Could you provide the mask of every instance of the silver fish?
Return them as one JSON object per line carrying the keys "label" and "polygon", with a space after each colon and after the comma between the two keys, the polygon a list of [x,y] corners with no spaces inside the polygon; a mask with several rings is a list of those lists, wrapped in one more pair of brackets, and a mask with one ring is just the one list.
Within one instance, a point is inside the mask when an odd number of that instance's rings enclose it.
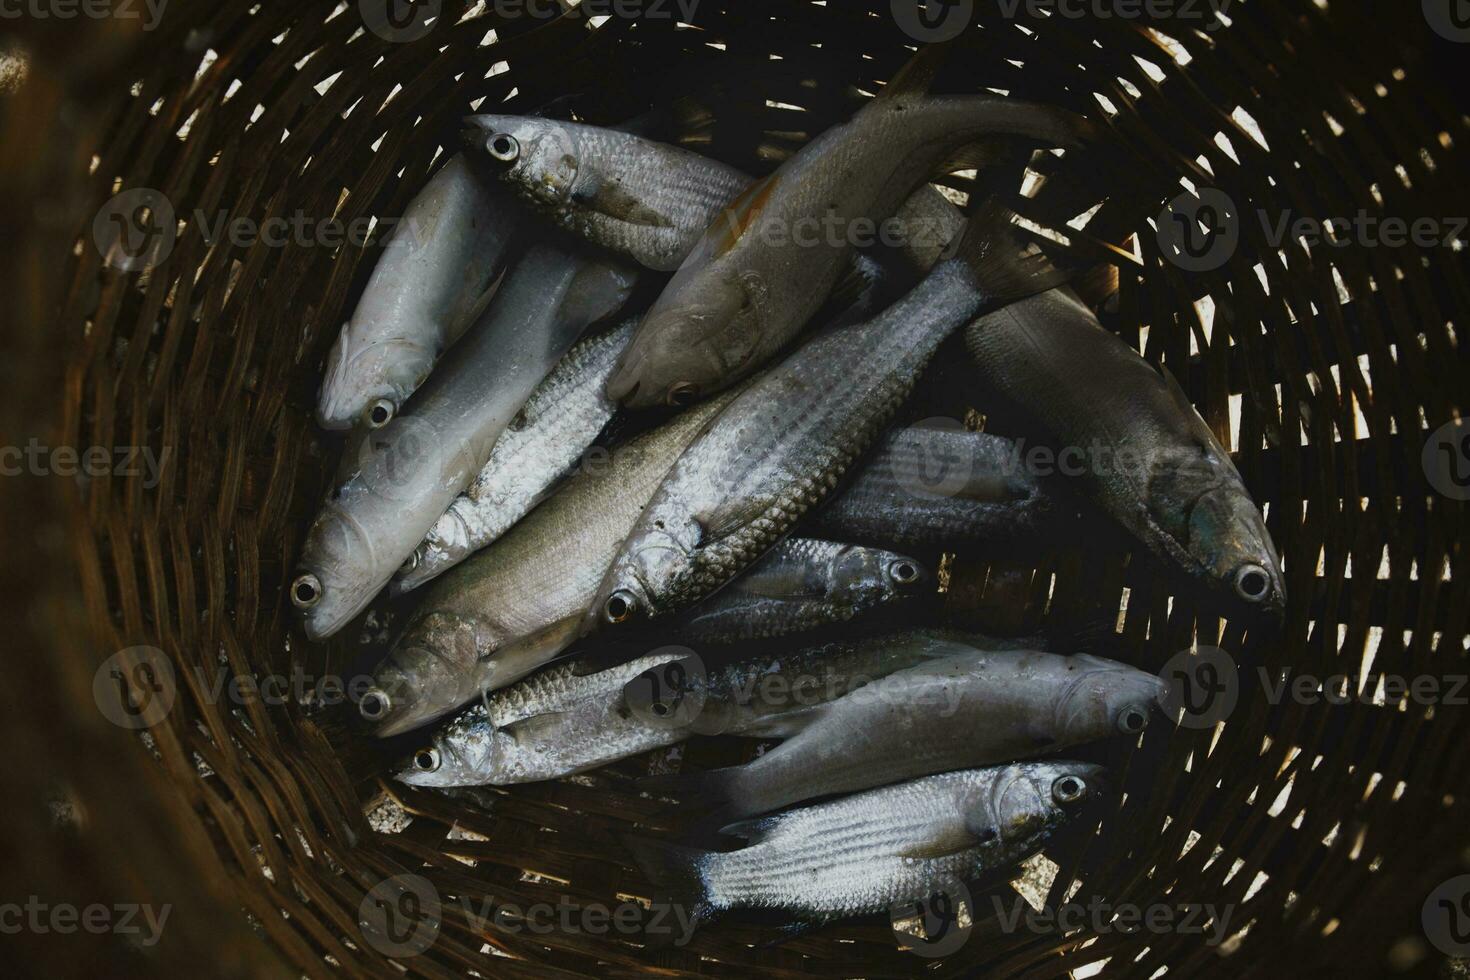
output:
{"label": "silver fish", "polygon": [[747,764],[695,774],[646,780],[643,789],[670,789],[694,805],[714,808],[725,821],[773,811],[803,800],[866,789],[934,773],[1025,759],[1120,734],[1136,738],[1147,726],[1153,705],[1162,706],[1166,686],[1158,676],[1090,655],[1065,656],[1026,650],[994,651],[956,640],[949,642],[950,655],[902,670],[817,708],[800,732]]}
{"label": "silver fish", "polygon": [[605,397],[602,386],[639,320],[634,316],[612,330],[581,341],[566,354],[532,394],[520,412],[497,441],[489,459],[469,489],[451,504],[397,575],[390,589],[397,595],[417,588],[496,540],[541,502],[578,462],[614,414],[614,407]]}
{"label": "silver fish", "polygon": [[309,530],[289,596],[303,615],[307,635],[315,640],[333,634],[359,613],[402,565],[447,508],[484,465],[495,443],[534,389],[588,325],[616,313],[628,297],[637,275],[633,269],[544,241],[525,251],[480,323],[460,344],[456,354],[416,397],[412,409],[373,433]]}
{"label": "silver fish", "polygon": [[1279,556],[1262,517],[1228,454],[1175,381],[1098,322],[1092,311],[1069,289],[1053,289],[981,318],[965,331],[981,388],[1021,408],[1063,452],[1074,452],[1082,462],[1081,486],[1096,503],[1168,565],[1239,612],[1281,618],[1286,599]]}
{"label": "silver fish", "polygon": [[844,124],[832,127],[747,191],[710,228],[648,312],[608,384],[609,398],[631,407],[689,403],[749,375],[789,344],[824,303],[853,254],[857,230],[889,219],[909,195],[938,172],[959,167],[949,161],[958,149],[997,134],[1038,141],[1051,146],[1075,146],[1086,125],[1079,117],[1057,109],[992,95],[930,97],[925,94],[937,64],[934,48],[924,49],[879,95]]}
{"label": "silver fish", "polygon": [[[567,231],[591,243],[626,256],[653,270],[676,271],[718,217],[755,179],[716,160],[624,131],[536,117],[482,114],[466,118],[465,145],[477,158],[491,162],[484,170],[496,176],[523,201]],[[924,185],[903,202],[886,244],[898,250],[916,273],[926,272],[964,224],[960,214],[935,187]]]}
{"label": "silver fish", "polygon": [[620,448],[604,465],[582,469],[499,540],[441,578],[427,594],[391,654],[374,672],[376,686],[358,701],[361,715],[377,725],[377,735],[388,736],[422,725],[490,691],[507,686],[558,656],[575,638],[578,622],[596,596],[595,590],[609,562],[660,481],[686,444],[732,396],[726,395],[698,405]]}
{"label": "silver fish", "polygon": [[1037,277],[1013,240],[1007,212],[992,205],[966,231],[957,256],[940,263],[917,288],[878,316],[819,335],[749,386],[698,437],[670,471],[615,558],[583,625],[583,633],[662,618],[694,605],[740,573],[834,490],[843,474],[881,433],[944,338],[991,302],[1055,285]]}
{"label": "silver fish", "polygon": [[730,584],[691,609],[670,628],[670,634],[691,643],[729,643],[775,637],[843,622],[892,602],[933,588],[933,572],[915,558],[879,549],[804,538],[788,538],[776,546]]}
{"label": "silver fish", "polygon": [[778,910],[801,922],[818,923],[837,918],[876,912],[927,898],[950,884],[1007,868],[1039,850],[1057,829],[1105,790],[1105,771],[1097,765],[1050,760],[933,775],[744,823],[727,829],[748,839],[747,847],[722,854],[638,839],[624,841],[651,882],[668,892],[671,905],[695,925],[737,907]]}
{"label": "silver fish", "polygon": [[798,733],[815,706],[937,656],[935,640],[920,632],[839,640],[751,658],[708,670],[699,656],[677,645],[613,668],[583,675],[575,662],[553,666],[511,686],[495,691],[436,731],[396,778],[416,786],[499,785],[556,778],[587,770],[682,741],[699,733],[785,738]]}
{"label": "silver fish", "polygon": [[488,302],[523,213],[521,207],[498,188],[474,175],[462,155],[456,154],[440,169],[409,205],[380,255],[368,284],[330,352],[317,408],[317,421],[327,429],[345,429],[359,423],[377,429],[392,419],[426,378],[441,355],[473,323]]}
{"label": "silver fish", "polygon": [[801,532],[893,548],[934,548],[967,544],[1006,546],[1057,539],[1063,527],[1071,526],[1072,509],[1023,465],[1017,443],[1003,437],[932,425],[918,425],[889,432],[847,486],[803,523]]}

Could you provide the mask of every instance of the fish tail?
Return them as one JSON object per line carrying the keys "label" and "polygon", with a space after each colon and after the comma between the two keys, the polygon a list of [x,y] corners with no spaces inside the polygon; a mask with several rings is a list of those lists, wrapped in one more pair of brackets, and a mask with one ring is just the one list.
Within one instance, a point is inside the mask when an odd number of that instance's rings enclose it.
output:
{"label": "fish tail", "polygon": [[[677,932],[669,939],[671,931],[667,926],[683,921],[691,931],[714,914],[715,910],[700,868],[712,853],[695,848],[624,834],[622,841],[638,867],[659,892],[653,899],[650,916],[645,926],[646,937],[651,944],[658,945],[677,940]],[[665,920],[665,928],[658,929],[659,920]]]}
{"label": "fish tail", "polygon": [[888,82],[877,96],[876,101],[886,101],[909,95],[922,95],[928,92],[949,56],[954,40],[930,44],[922,47]]}
{"label": "fish tail", "polygon": [[963,265],[988,303],[999,304],[1014,302],[1065,284],[1069,277],[1040,253],[1029,254],[1014,224],[1015,213],[998,199],[990,198],[969,221],[956,246],[952,259]]}

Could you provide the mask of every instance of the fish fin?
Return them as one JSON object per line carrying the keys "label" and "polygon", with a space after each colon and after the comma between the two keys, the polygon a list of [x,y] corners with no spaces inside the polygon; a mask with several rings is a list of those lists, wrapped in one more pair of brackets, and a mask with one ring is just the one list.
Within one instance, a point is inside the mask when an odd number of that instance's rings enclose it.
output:
{"label": "fish fin", "polygon": [[483,315],[505,280],[508,268],[503,267],[482,293],[456,313],[447,331],[448,342],[452,343],[466,332]]}
{"label": "fish fin", "polygon": [[811,724],[823,715],[826,704],[817,704],[795,711],[786,712],[742,728],[736,734],[743,737],[761,739],[790,739],[800,734]]}
{"label": "fish fin", "polygon": [[936,77],[948,58],[953,41],[947,41],[924,46],[892,77],[875,98],[875,103],[892,101],[902,97],[927,94]]}
{"label": "fish fin", "polygon": [[746,841],[748,845],[758,844],[776,827],[780,818],[776,816],[762,816],[757,818],[739,820],[725,824],[719,828],[719,833],[727,836],[738,837]]}
{"label": "fish fin", "polygon": [[[1019,145],[1013,141],[994,138],[989,138],[964,145],[943,161],[935,172],[939,174],[950,174],[962,170],[991,171],[998,167],[1005,168],[1018,178],[1024,175],[1025,165],[1030,156],[1030,148]],[[1018,179],[1009,191],[1020,187]]]}
{"label": "fish fin", "polygon": [[[711,854],[698,849],[630,835],[622,835],[622,842],[641,872],[662,893],[653,901],[653,908],[681,908],[687,911],[687,919],[691,929],[712,917],[715,911],[699,869],[699,864]],[[660,934],[644,930],[651,945],[662,945]]]}
{"label": "fish fin", "polygon": [[857,253],[853,257],[851,264],[834,287],[828,301],[829,308],[842,310],[862,302],[867,294],[884,278],[883,264],[871,255]]}
{"label": "fish fin", "polygon": [[972,218],[954,249],[953,259],[963,263],[990,305],[1012,303],[1065,284],[1069,277],[1068,273],[1059,269],[1042,253],[1028,254],[1014,223],[1015,213],[1001,202],[991,197]]}
{"label": "fish fin", "polygon": [[629,224],[651,227],[672,227],[672,222],[668,217],[650,208],[615,182],[596,177],[589,186],[573,192],[573,198],[596,212]]}
{"label": "fish fin", "polygon": [[722,225],[722,234],[715,240],[711,256],[717,259],[732,250],[744,234],[755,222],[768,204],[780,180],[779,171],[756,182],[742,192],[716,220],[717,224]]}
{"label": "fish fin", "polygon": [[914,845],[902,852],[901,856],[921,860],[940,859],[977,846],[982,841],[967,827],[952,827],[937,837],[923,843]]}

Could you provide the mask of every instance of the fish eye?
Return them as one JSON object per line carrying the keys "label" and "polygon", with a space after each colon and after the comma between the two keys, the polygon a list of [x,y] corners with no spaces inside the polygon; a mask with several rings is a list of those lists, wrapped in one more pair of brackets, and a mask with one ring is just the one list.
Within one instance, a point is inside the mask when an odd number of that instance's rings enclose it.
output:
{"label": "fish eye", "polygon": [[1271,578],[1265,568],[1255,564],[1245,564],[1237,570],[1234,577],[1234,587],[1237,594],[1247,602],[1256,603],[1262,602],[1269,596],[1271,589]]}
{"label": "fish eye", "polygon": [[667,402],[671,407],[684,408],[694,403],[698,397],[698,386],[690,382],[677,382],[670,387],[667,397]]}
{"label": "fish eye", "polygon": [[379,398],[370,403],[365,414],[366,423],[369,428],[376,429],[386,425],[396,415],[396,404],[390,400],[385,398]]}
{"label": "fish eye", "polygon": [[893,562],[889,565],[889,575],[894,582],[899,585],[909,585],[918,581],[920,577],[920,572],[916,563],[907,559],[901,559]]}
{"label": "fish eye", "polygon": [[1079,801],[1086,795],[1087,789],[1086,783],[1080,778],[1074,775],[1065,775],[1055,780],[1052,785],[1052,794],[1055,801],[1060,804],[1065,805],[1073,804]]}
{"label": "fish eye", "polygon": [[1147,712],[1135,706],[1129,706],[1122,711],[1118,718],[1117,724],[1120,731],[1125,734],[1139,734],[1148,726],[1148,716]]}
{"label": "fish eye", "polygon": [[308,572],[300,575],[292,583],[290,589],[290,598],[293,604],[300,610],[308,610],[317,604],[321,599],[323,592],[320,580],[313,574]]}
{"label": "fish eye", "polygon": [[604,605],[604,614],[606,621],[614,625],[623,623],[631,618],[637,606],[636,597],[626,590],[617,590],[608,597]]}
{"label": "fish eye", "polygon": [[416,549],[403,563],[398,570],[397,574],[401,576],[407,575],[416,570],[422,559],[422,555],[420,550]]}
{"label": "fish eye", "polygon": [[419,772],[431,773],[436,771],[441,766],[441,757],[437,749],[430,747],[417,751],[413,758],[413,765]]}
{"label": "fish eye", "polygon": [[503,163],[510,164],[516,161],[520,153],[520,144],[514,137],[507,133],[497,133],[487,142],[487,149],[491,157]]}
{"label": "fish eye", "polygon": [[380,689],[374,688],[366,692],[361,699],[358,706],[360,715],[366,720],[371,722],[380,720],[388,714],[392,706],[391,700],[387,694]]}

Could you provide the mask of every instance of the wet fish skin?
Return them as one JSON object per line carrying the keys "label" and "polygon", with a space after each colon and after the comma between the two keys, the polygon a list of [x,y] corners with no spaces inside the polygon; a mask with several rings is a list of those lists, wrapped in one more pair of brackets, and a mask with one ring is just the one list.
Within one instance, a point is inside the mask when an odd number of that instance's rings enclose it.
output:
{"label": "wet fish skin", "polygon": [[955,640],[950,655],[893,673],[878,683],[822,705],[800,732],[745,765],[648,782],[643,788],[672,787],[691,805],[715,808],[724,821],[777,810],[806,799],[867,789],[929,774],[1021,760],[1118,735],[1135,738],[1146,728],[1154,706],[1164,706],[1165,684],[1158,676],[1090,655],[1065,656],[1029,650],[991,650]]}
{"label": "wet fish skin", "polygon": [[[571,233],[661,272],[677,270],[710,227],[739,195],[755,183],[755,179],[716,160],[624,131],[536,117],[483,114],[467,117],[466,144],[483,171],[499,179],[521,199]],[[938,261],[941,251],[963,227],[963,218],[935,187],[924,185],[903,202],[896,215],[897,249],[916,273],[924,273]],[[492,153],[492,143],[505,135],[514,141],[511,154]]]}
{"label": "wet fish skin", "polygon": [[584,634],[663,618],[695,604],[735,577],[834,491],[843,475],[884,430],[944,337],[1003,294],[1026,294],[1053,284],[1033,279],[1012,238],[1005,216],[995,207],[973,221],[956,256],[937,265],[919,286],[874,318],[828,331],[812,340],[751,384],[704,430],[672,468],[614,560],[582,627]]}
{"label": "wet fish skin", "polygon": [[[911,631],[837,640],[772,652],[707,669],[704,660],[685,647],[672,646],[617,667],[582,675],[576,663],[556,665],[490,695],[438,728],[397,778],[419,786],[503,785],[570,775],[680,742],[696,734],[785,736],[797,733],[814,706],[896,672],[942,655],[944,637],[931,631]],[[656,703],[676,710],[655,712]]]}
{"label": "wet fish skin", "polygon": [[730,643],[771,638],[844,622],[883,606],[934,589],[933,571],[915,558],[882,549],[804,538],[788,538],[781,542],[727,586],[691,609],[671,630],[672,635],[692,643]]}
{"label": "wet fish skin", "polygon": [[1018,407],[1058,446],[1080,448],[1088,465],[1077,482],[1095,502],[1166,564],[1234,612],[1253,617],[1282,618],[1286,597],[1279,556],[1262,516],[1228,454],[1172,378],[1145,360],[1136,350],[1101,326],[1093,312],[1068,289],[1053,289],[978,319],[964,333],[981,388]]}
{"label": "wet fish skin", "polygon": [[862,463],[849,483],[802,524],[799,532],[891,548],[923,549],[965,545],[1008,546],[1055,540],[1065,528],[1073,526],[1072,507],[1050,485],[1042,483],[1022,465],[1017,444],[1005,437],[931,425],[917,425],[891,431]]}
{"label": "wet fish skin", "polygon": [[669,466],[698,431],[734,394],[701,403],[619,449],[605,466],[583,468],[495,543],[441,577],[425,595],[414,618],[385,661],[374,671],[375,687],[362,700],[376,699],[374,710],[361,710],[380,736],[393,735],[427,723],[489,691],[507,686],[558,656],[576,637],[578,622],[593,599],[604,570]]}
{"label": "wet fish skin", "polygon": [[1057,109],[990,95],[929,97],[925,67],[935,56],[923,50],[911,65],[847,122],[827,130],[744,194],[712,225],[650,309],[608,385],[609,397],[629,407],[688,403],[749,375],[792,341],[828,297],[854,251],[851,234],[828,234],[822,227],[850,231],[865,222],[884,222],[960,148],[994,136],[1011,136],[1057,146],[1076,146],[1087,125],[1080,118]]}
{"label": "wet fish skin", "polygon": [[376,428],[393,418],[427,377],[440,356],[474,322],[490,295],[521,221],[522,210],[508,195],[474,175],[462,155],[454,155],[409,205],[379,257],[368,284],[328,355],[327,372],[318,395],[317,420],[326,429],[346,429],[360,423]]}
{"label": "wet fish skin", "polygon": [[539,241],[525,251],[476,327],[457,345],[456,356],[441,367],[415,398],[411,409],[370,435],[310,527],[289,592],[311,640],[330,636],[361,612],[415,549],[445,510],[483,467],[495,443],[537,385],[589,324],[614,314],[626,301],[637,277],[634,268],[551,241]]}
{"label": "wet fish skin", "polygon": [[466,493],[455,499],[394,579],[391,590],[399,595],[421,586],[499,538],[544,499],[573,468],[612,418],[615,408],[604,396],[603,385],[639,318],[632,317],[611,330],[583,340],[573,347],[534,391],[519,414],[498,439],[488,461]]}
{"label": "wet fish skin", "polygon": [[697,923],[738,908],[778,910],[801,922],[814,923],[886,910],[900,904],[925,899],[955,880],[963,881],[1008,868],[1041,848],[1056,831],[1106,790],[1104,769],[1085,762],[1047,761],[944,773],[867,791],[727,828],[750,840],[746,847],[721,854],[630,838],[625,841],[642,871]]}

